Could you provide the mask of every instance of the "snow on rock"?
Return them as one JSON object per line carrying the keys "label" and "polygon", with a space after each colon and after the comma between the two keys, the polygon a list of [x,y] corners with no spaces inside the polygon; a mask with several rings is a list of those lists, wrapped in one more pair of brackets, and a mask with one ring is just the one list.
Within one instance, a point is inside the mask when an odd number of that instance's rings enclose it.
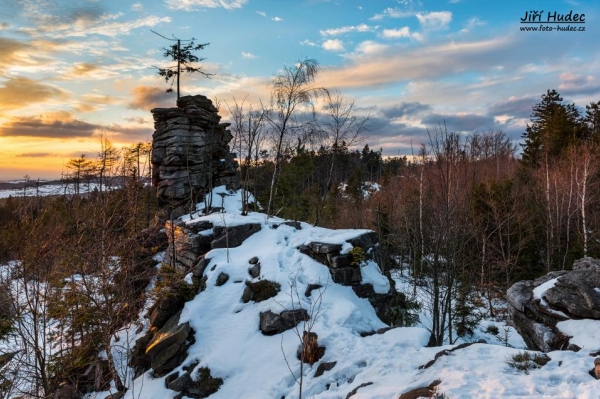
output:
{"label": "snow on rock", "polygon": [[[588,373],[591,366],[588,354],[569,352],[549,352],[550,363],[527,374],[516,372],[507,366],[506,360],[523,350],[507,347],[490,339],[490,344],[476,343],[440,357],[431,367],[420,371],[418,366],[428,363],[442,350],[455,347],[427,348],[430,332],[422,327],[404,327],[386,329],[370,301],[372,295],[389,296],[390,282],[381,274],[374,258],[357,260],[351,257],[354,240],[370,232],[362,230],[334,231],[254,213],[242,217],[239,211],[241,205],[238,193],[223,195],[223,212],[204,216],[198,214],[186,215],[182,219],[187,226],[207,221],[208,228],[259,224],[261,228],[236,247],[214,248],[202,257],[202,276],[205,282],[204,290],[183,306],[179,320],[193,331],[184,361],[161,378],[150,369],[136,378],[124,398],[174,398],[178,393],[165,387],[183,376],[196,379],[201,369],[211,379],[223,383],[210,397],[214,399],[247,398],[298,398],[298,378],[302,372],[303,398],[330,399],[347,398],[350,394],[353,399],[395,399],[412,389],[429,386],[434,380],[442,380],[436,390],[450,398],[597,398],[597,383]],[[315,363],[301,365],[297,357],[303,329],[309,327],[318,337],[318,345],[324,348],[323,357]],[[266,281],[279,285],[280,290],[267,300],[243,302],[241,298],[248,282]],[[268,330],[268,336],[261,332],[261,314],[282,318],[294,309],[304,318],[304,310],[309,318],[297,324],[297,329],[289,326]],[[564,321],[558,327],[586,347],[599,338],[594,334],[578,337],[575,330],[600,331],[597,324],[576,325]],[[332,281],[332,270],[346,267],[359,268],[359,282],[346,286]],[[218,286],[217,281],[224,273],[230,278]],[[260,265],[258,273],[248,273],[255,265]],[[509,342],[523,345],[523,341],[516,337]],[[320,376],[314,376],[321,365]],[[535,295],[544,295],[541,288]],[[367,293],[363,299],[357,293]]]}

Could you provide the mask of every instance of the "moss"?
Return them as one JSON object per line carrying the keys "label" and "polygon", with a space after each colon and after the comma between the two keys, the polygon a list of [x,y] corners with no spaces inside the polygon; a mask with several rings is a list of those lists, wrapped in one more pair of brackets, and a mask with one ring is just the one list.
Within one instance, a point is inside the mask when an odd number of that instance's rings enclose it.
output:
{"label": "moss", "polygon": [[153,296],[158,300],[163,299],[168,296],[180,297],[185,302],[192,300],[198,292],[202,284],[202,279],[192,278],[193,284],[189,284],[184,280],[185,276],[184,273],[169,265],[163,263],[158,273],[157,281],[152,293]]}
{"label": "moss", "polygon": [[353,247],[350,251],[351,257],[352,255],[352,260],[351,265],[355,266],[359,266],[366,261],[366,256],[365,252],[363,248],[356,246],[358,247]]}

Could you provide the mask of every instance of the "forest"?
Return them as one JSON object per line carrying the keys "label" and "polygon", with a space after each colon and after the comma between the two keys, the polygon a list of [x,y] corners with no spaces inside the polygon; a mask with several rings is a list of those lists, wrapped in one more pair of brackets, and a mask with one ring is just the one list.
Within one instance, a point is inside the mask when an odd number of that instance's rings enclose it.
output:
{"label": "forest", "polygon": [[[495,312],[493,300],[504,295],[506,289],[516,281],[532,279],[550,271],[569,269],[576,258],[600,256],[600,179],[600,103],[585,105],[585,112],[566,102],[556,90],[548,90],[534,107],[519,148],[503,131],[461,133],[448,131],[441,120],[409,157],[386,157],[368,145],[369,117],[358,115],[354,102],[338,92],[310,87],[314,65],[306,64],[302,83],[294,88],[298,109],[290,108],[290,102],[276,96],[272,110],[255,109],[241,101],[218,106],[231,116],[232,149],[237,155],[239,178],[244,192],[251,192],[258,201],[244,204],[246,212],[260,211],[278,217],[330,228],[368,228],[378,233],[380,245],[379,263],[384,273],[394,271],[411,276],[416,290],[420,278],[431,278],[432,336],[437,345],[464,335],[473,327],[472,311],[475,292],[486,298],[490,316]],[[20,368],[35,371],[22,375],[16,369],[0,375],[0,392],[6,392],[14,376],[28,380],[34,397],[44,397],[73,375],[82,375],[102,349],[111,357],[114,333],[125,323],[135,319],[144,303],[145,289],[156,271],[154,256],[165,249],[167,240],[163,227],[170,215],[159,209],[150,180],[150,145],[142,142],[120,150],[104,138],[97,159],[77,158],[69,160],[63,182],[77,188],[70,196],[9,198],[0,205],[0,263],[4,265],[0,280],[0,338],[9,336],[21,345],[35,348],[33,358],[17,353],[0,353],[0,366],[13,356],[22,356]],[[8,285],[17,278],[24,283],[19,291],[27,309],[13,309],[8,305],[17,301]],[[152,295],[170,296],[177,285],[161,283]],[[273,84],[280,95],[290,94],[285,75]],[[98,187],[90,193],[79,192],[80,185],[94,181]],[[163,281],[175,281],[177,271],[163,271]],[[317,94],[324,106],[312,113]],[[54,353],[45,352],[47,341],[53,341]],[[298,73],[298,65],[284,72]],[[116,381],[117,388],[128,382]]]}

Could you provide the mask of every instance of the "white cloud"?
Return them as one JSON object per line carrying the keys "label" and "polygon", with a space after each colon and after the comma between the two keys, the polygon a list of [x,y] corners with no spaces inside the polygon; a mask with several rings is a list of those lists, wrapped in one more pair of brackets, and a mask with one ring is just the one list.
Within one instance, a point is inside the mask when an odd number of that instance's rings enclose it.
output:
{"label": "white cloud", "polygon": [[124,15],[121,12],[116,14],[106,14],[95,20],[84,18],[68,22],[38,26],[34,29],[22,29],[22,31],[30,33],[34,36],[38,36],[43,33],[52,38],[77,37],[86,37],[90,35],[100,35],[110,37],[115,37],[123,35],[127,35],[134,29],[142,27],[152,27],[157,25],[162,22],[169,22],[172,20],[168,17],[148,16],[134,20],[124,21],[116,21]]}
{"label": "white cloud", "polygon": [[136,2],[138,3],[134,3],[131,7],[131,10],[136,12],[143,11],[143,6],[140,2]]}
{"label": "white cloud", "polygon": [[382,37],[390,39],[409,37],[411,36],[409,27],[405,27],[398,29],[384,29],[382,33]]}
{"label": "white cloud", "polygon": [[258,57],[254,54],[249,52],[241,52],[242,58],[249,59],[254,59]]}
{"label": "white cloud", "polygon": [[458,4],[461,0],[449,0],[449,3],[454,4]]}
{"label": "white cloud", "polygon": [[334,36],[356,31],[357,32],[371,32],[377,29],[379,26],[370,26],[363,23],[359,25],[353,26],[346,26],[338,28],[333,28],[325,30],[321,30],[320,33],[323,36]]}
{"label": "white cloud", "polygon": [[452,20],[452,13],[448,11],[441,11],[439,12],[421,13],[417,13],[416,16],[420,23],[423,28],[428,29],[445,29]]}
{"label": "white cloud", "polygon": [[256,11],[256,13],[264,17],[268,17],[267,16],[266,12],[262,11]]}
{"label": "white cloud", "polygon": [[380,20],[384,18],[404,18],[414,16],[415,14],[413,11],[401,10],[397,8],[388,7],[380,14],[376,14],[370,19],[373,20]]}
{"label": "white cloud", "polygon": [[461,31],[461,33],[467,33],[474,29],[475,27],[479,26],[486,25],[486,22],[481,20],[477,17],[472,17],[474,18],[469,19],[465,27]]}
{"label": "white cloud", "polygon": [[316,43],[312,42],[307,39],[299,43],[304,46],[309,46],[313,47],[317,45]]}
{"label": "white cloud", "polygon": [[283,19],[277,16],[274,17],[270,19],[273,21],[278,22],[284,21],[283,20]]}
{"label": "white cloud", "polygon": [[202,8],[217,8],[221,7],[229,10],[233,9],[240,8],[247,3],[247,0],[164,0],[167,7],[174,10],[188,10],[186,11],[196,10]]}
{"label": "white cloud", "polygon": [[373,41],[363,41],[357,46],[355,50],[355,54],[362,55],[375,55],[384,53],[388,48],[389,46],[384,44]]}
{"label": "white cloud", "polygon": [[330,39],[323,42],[322,47],[324,49],[328,51],[332,51],[337,52],[344,51],[344,46],[342,41],[338,39]]}

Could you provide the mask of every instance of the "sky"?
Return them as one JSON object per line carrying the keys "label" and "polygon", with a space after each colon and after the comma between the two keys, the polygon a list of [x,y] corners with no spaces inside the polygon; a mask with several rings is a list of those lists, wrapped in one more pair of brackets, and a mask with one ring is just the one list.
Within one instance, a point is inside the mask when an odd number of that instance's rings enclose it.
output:
{"label": "sky", "polygon": [[[182,95],[202,94],[219,103],[220,113],[227,122],[227,106],[245,99],[245,104],[268,102],[270,94],[269,80],[286,66],[305,58],[317,59],[321,68],[316,84],[340,91],[355,104],[357,114],[370,117],[370,127],[363,142],[389,156],[406,155],[428,139],[428,133],[445,124],[449,131],[465,133],[501,130],[518,142],[534,106],[548,89],[556,89],[566,101],[584,109],[588,103],[600,101],[600,22],[600,4],[590,0],[521,1],[427,0],[24,0],[0,1],[0,180],[60,177],[68,160],[82,154],[94,158],[103,136],[119,147],[152,140],[153,124],[150,108],[175,105],[175,94],[164,93],[169,86],[155,69],[169,65],[161,50],[171,43],[153,33],[210,44],[197,54],[203,58],[204,71],[214,74],[209,80],[195,74],[182,76]],[[547,23],[549,13],[555,16],[585,14],[584,23]],[[523,31],[523,27],[571,27],[585,31]],[[539,12],[540,17],[531,24],[520,24],[526,13]]]}

